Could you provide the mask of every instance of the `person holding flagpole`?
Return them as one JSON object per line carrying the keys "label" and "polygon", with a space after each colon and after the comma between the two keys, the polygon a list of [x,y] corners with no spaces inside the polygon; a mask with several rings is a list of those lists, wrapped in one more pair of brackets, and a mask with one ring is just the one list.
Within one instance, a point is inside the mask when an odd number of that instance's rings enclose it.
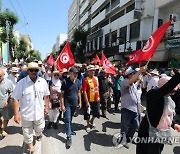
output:
{"label": "person holding flagpole", "polygon": [[139,120],[140,114],[140,103],[139,103],[137,87],[135,85],[136,81],[138,80],[139,76],[142,72],[146,72],[147,66],[142,66],[138,72],[137,70],[137,72],[130,67],[125,71],[125,78],[121,83],[121,135],[119,143],[120,143],[120,146],[125,146],[123,147],[129,148],[129,146],[128,144],[133,137],[137,128],[139,127],[140,123],[140,118]]}

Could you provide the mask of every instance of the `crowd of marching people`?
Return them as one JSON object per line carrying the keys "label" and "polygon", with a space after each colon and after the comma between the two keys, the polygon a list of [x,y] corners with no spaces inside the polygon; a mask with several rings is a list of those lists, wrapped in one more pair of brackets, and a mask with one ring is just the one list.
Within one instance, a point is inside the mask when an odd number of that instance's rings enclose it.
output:
{"label": "crowd of marching people", "polygon": [[[24,141],[29,147],[29,153],[34,153],[33,136],[33,132],[35,132],[37,140],[41,140],[43,131],[45,126],[45,115],[48,115],[48,122],[46,125],[47,129],[58,129],[58,119],[64,120],[67,139],[66,146],[70,148],[72,144],[72,135],[76,134],[71,127],[74,114],[77,109],[82,109],[84,113],[84,118],[87,122],[85,129],[88,134],[92,128],[96,127],[97,120],[101,117],[109,119],[107,113],[111,110],[116,113],[121,109],[121,115],[120,137],[118,140],[119,145],[129,148],[129,143],[137,130],[139,137],[148,137],[150,134],[150,128],[154,128],[155,131],[166,133],[167,138],[170,133],[170,125],[180,133],[180,84],[180,74],[178,69],[167,68],[149,69],[146,65],[139,68],[129,67],[120,68],[116,66],[116,75],[112,75],[99,65],[76,64],[68,69],[65,68],[60,70],[55,65],[51,66],[40,61],[36,61],[27,64],[22,62],[18,63],[6,64],[0,68],[0,116],[1,136],[4,137],[8,136],[7,128],[9,120],[14,116],[14,121],[22,126]],[[137,154],[153,153],[156,154],[161,153],[164,143],[138,143],[136,150]],[[143,98],[147,98],[147,104],[142,104]],[[145,112],[145,116],[141,117],[141,112]]]}

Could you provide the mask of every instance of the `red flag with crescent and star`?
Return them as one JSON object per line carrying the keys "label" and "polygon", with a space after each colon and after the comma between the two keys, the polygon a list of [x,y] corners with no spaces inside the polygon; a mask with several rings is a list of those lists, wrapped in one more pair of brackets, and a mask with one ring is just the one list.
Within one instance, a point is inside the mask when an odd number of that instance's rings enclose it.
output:
{"label": "red flag with crescent and star", "polygon": [[165,33],[170,25],[172,21],[173,20],[169,20],[169,21],[159,27],[152,35],[146,43],[144,47],[143,48],[143,49],[138,50],[134,52],[134,53],[129,56],[129,62],[128,60],[127,65],[129,65],[133,63],[137,63],[141,64],[144,61],[151,59],[155,52],[159,44],[163,37],[164,37]]}
{"label": "red flag with crescent and star", "polygon": [[52,54],[50,54],[49,59],[48,57],[47,63],[52,66],[53,66],[55,61]]}
{"label": "red flag with crescent and star", "polygon": [[70,43],[68,42],[67,42],[60,54],[57,59],[57,65],[60,71],[61,70],[64,68],[68,68],[67,69],[74,65],[75,63],[75,61],[70,47]]}
{"label": "red flag with crescent and star", "polygon": [[106,72],[106,73],[110,73],[111,74],[116,75],[116,71],[114,70],[116,70],[112,63],[106,58],[102,50],[102,54],[101,63]]}
{"label": "red flag with crescent and star", "polygon": [[101,60],[99,58],[97,54],[96,55],[92,62],[90,63],[97,63],[95,64],[99,63],[100,65]]}

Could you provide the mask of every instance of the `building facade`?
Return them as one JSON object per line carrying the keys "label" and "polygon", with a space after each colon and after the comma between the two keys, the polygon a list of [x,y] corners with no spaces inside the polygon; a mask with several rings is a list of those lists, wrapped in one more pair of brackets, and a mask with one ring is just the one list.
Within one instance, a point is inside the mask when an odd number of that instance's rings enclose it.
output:
{"label": "building facade", "polygon": [[165,22],[172,18],[174,19],[171,25],[166,33],[166,35],[164,39],[160,44],[157,51],[152,59],[152,61],[158,61],[162,63],[170,64],[174,67],[176,67],[180,68],[180,9],[179,11],[180,5],[180,1],[178,0],[170,0],[172,1],[166,0],[160,1],[156,0],[155,3],[155,9],[154,18],[153,31],[154,31],[161,25]]}
{"label": "building facade", "polygon": [[73,33],[74,29],[78,28],[79,24],[79,0],[73,0],[73,2],[70,7],[68,11],[68,39],[71,40],[72,38]]}
{"label": "building facade", "polygon": [[57,36],[55,45],[53,47],[54,50],[52,51],[59,51],[60,49],[60,45],[64,43],[65,40],[66,42],[67,38],[67,34],[61,34],[61,33]]}
{"label": "building facade", "polygon": [[[154,0],[149,1],[147,0],[80,0],[77,2],[79,5],[79,22],[78,20],[80,26],[89,32],[87,39],[87,45],[85,55],[88,59],[93,58],[96,53],[100,55],[102,50],[110,60],[117,60],[124,64],[127,61],[128,57],[132,52],[137,50],[143,47],[151,35],[160,25],[169,20],[171,14],[172,17],[172,12],[178,16],[178,11],[180,1],[176,0],[162,0],[164,1]],[[176,50],[174,47],[167,48],[166,42],[163,42],[159,45],[158,50],[153,57],[152,61],[161,61],[163,62],[169,60],[169,50]],[[179,21],[173,28],[177,29]],[[175,33],[177,37],[180,34],[176,34],[173,30],[173,38]]]}

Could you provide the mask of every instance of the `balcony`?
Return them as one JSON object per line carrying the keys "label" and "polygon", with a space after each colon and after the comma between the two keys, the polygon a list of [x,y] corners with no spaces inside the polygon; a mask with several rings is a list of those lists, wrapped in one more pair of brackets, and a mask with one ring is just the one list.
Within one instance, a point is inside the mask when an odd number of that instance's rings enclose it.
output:
{"label": "balcony", "polygon": [[105,10],[104,10],[94,18],[91,23],[91,27],[95,26],[97,24],[103,20],[104,18],[105,20]]}
{"label": "balcony", "polygon": [[129,2],[131,2],[131,0],[121,0],[120,4],[120,8],[121,7]]}
{"label": "balcony", "polygon": [[88,6],[89,4],[89,0],[86,0],[83,4],[81,8],[80,9],[80,16]]}
{"label": "balcony", "polygon": [[103,3],[107,0],[97,0],[97,2],[92,6],[91,10],[91,14],[93,14]]}
{"label": "balcony", "polygon": [[88,12],[85,12],[87,13],[83,16],[82,17],[80,20],[80,25],[86,20],[88,19]]}

